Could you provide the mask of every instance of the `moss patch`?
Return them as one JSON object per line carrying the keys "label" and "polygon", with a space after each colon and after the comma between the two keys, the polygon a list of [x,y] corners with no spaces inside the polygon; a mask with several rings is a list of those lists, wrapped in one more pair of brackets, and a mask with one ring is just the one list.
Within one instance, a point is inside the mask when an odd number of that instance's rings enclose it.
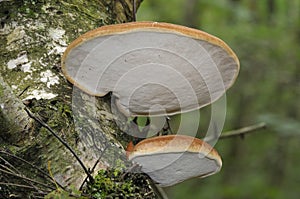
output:
{"label": "moss patch", "polygon": [[139,174],[125,173],[124,169],[120,168],[110,168],[106,170],[100,170],[95,177],[95,184],[89,184],[85,192],[90,195],[92,199],[115,198],[124,198],[147,199],[151,199],[156,198],[153,192],[150,187],[150,184],[145,175]]}

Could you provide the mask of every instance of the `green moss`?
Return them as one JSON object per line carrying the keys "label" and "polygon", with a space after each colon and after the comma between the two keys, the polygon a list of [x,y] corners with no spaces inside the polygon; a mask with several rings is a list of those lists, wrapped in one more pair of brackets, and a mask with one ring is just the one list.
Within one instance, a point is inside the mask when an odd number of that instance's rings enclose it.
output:
{"label": "green moss", "polygon": [[109,168],[105,170],[100,170],[95,177],[95,181],[93,184],[89,183],[85,191],[88,194],[94,199],[113,198],[135,198],[140,199],[155,198],[155,194],[151,191],[149,183],[145,175],[139,174],[126,173],[124,167],[120,165],[114,168]]}
{"label": "green moss", "polygon": [[72,192],[71,193],[67,191],[63,190],[59,188],[59,189],[56,190],[50,193],[43,198],[46,199],[88,199],[87,197],[81,196],[81,192],[80,192],[76,190],[72,190]]}

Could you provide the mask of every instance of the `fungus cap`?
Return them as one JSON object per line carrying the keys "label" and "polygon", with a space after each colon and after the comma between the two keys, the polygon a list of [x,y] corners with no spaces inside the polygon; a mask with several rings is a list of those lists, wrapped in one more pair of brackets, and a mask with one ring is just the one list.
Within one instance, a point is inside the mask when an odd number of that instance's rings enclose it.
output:
{"label": "fungus cap", "polygon": [[66,50],[62,58],[62,71],[69,81],[82,90],[94,96],[103,96],[110,92],[117,98],[116,103],[120,110],[127,115],[137,116],[142,115],[169,115],[196,110],[219,99],[234,82],[238,74],[239,68],[239,61],[235,54],[225,42],[207,33],[195,29],[173,24],[153,22],[133,22],[122,24],[103,26],[84,34],[71,43]]}
{"label": "fungus cap", "polygon": [[222,165],[222,161],[217,151],[204,141],[193,137],[180,135],[169,135],[165,136],[160,136],[146,139],[138,143],[128,155],[129,160],[136,163],[141,166],[141,171],[146,174],[157,183],[161,186],[170,186],[191,178],[198,177],[202,178],[213,174],[219,171]]}

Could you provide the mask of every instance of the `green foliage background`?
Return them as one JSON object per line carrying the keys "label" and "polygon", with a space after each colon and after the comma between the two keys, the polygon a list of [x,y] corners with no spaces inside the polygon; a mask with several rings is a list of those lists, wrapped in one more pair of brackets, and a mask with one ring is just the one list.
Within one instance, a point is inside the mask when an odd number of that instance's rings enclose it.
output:
{"label": "green foliage background", "polygon": [[[275,199],[283,198],[294,199],[299,198],[300,168],[300,74],[300,0],[171,0],[166,1],[160,0],[144,0],[138,12],[137,20],[160,21],[174,23],[197,28],[210,33],[224,40],[237,54],[241,63],[241,70],[235,85],[227,92],[227,116],[224,131],[250,125],[260,121],[267,122],[268,129],[249,135],[244,139],[236,138],[224,140],[219,140],[215,147],[223,158],[223,167],[220,173],[204,179],[194,179],[166,189],[171,199],[180,199],[185,198],[194,199],[198,198],[213,199],[242,199],[252,198]],[[200,131],[206,131],[205,122],[200,121]]]}

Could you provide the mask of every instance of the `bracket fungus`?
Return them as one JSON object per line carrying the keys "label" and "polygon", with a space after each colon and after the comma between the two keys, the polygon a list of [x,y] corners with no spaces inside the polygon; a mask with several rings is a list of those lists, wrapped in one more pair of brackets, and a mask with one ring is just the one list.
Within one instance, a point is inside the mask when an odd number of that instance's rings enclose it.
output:
{"label": "bracket fungus", "polygon": [[181,135],[168,135],[166,136],[160,136],[146,139],[140,142],[129,151],[127,155],[129,160],[134,162],[141,166],[141,171],[147,174],[152,179],[161,186],[170,186],[191,178],[198,177],[205,177],[213,174],[219,171],[222,165],[222,161],[217,151],[204,141],[193,137]]}
{"label": "bracket fungus", "polygon": [[[72,42],[66,50],[62,58],[62,71],[68,80],[76,86],[90,95],[102,97],[111,92],[118,109],[127,116],[159,116],[174,115],[199,109],[216,101],[232,86],[239,72],[239,59],[227,44],[218,38],[202,31],[178,25],[154,22],[132,22],[105,26],[87,32]],[[170,186],[194,177],[204,177],[218,172],[223,164],[217,151],[204,141],[193,137],[181,135],[168,135],[144,139],[127,152],[128,159],[141,166],[141,171],[147,174],[157,183],[161,186]]]}
{"label": "bracket fungus", "polygon": [[239,71],[239,62],[237,57],[227,44],[218,38],[202,31],[178,25],[154,22],[133,22],[129,23],[104,26],[88,32],[78,38],[69,45],[62,58],[62,71],[69,81],[82,90],[94,96],[103,96],[110,92],[116,97],[116,104],[120,111],[127,115],[133,116],[150,115],[154,116],[171,115],[195,110],[212,103],[222,96],[229,87],[234,83]]}

